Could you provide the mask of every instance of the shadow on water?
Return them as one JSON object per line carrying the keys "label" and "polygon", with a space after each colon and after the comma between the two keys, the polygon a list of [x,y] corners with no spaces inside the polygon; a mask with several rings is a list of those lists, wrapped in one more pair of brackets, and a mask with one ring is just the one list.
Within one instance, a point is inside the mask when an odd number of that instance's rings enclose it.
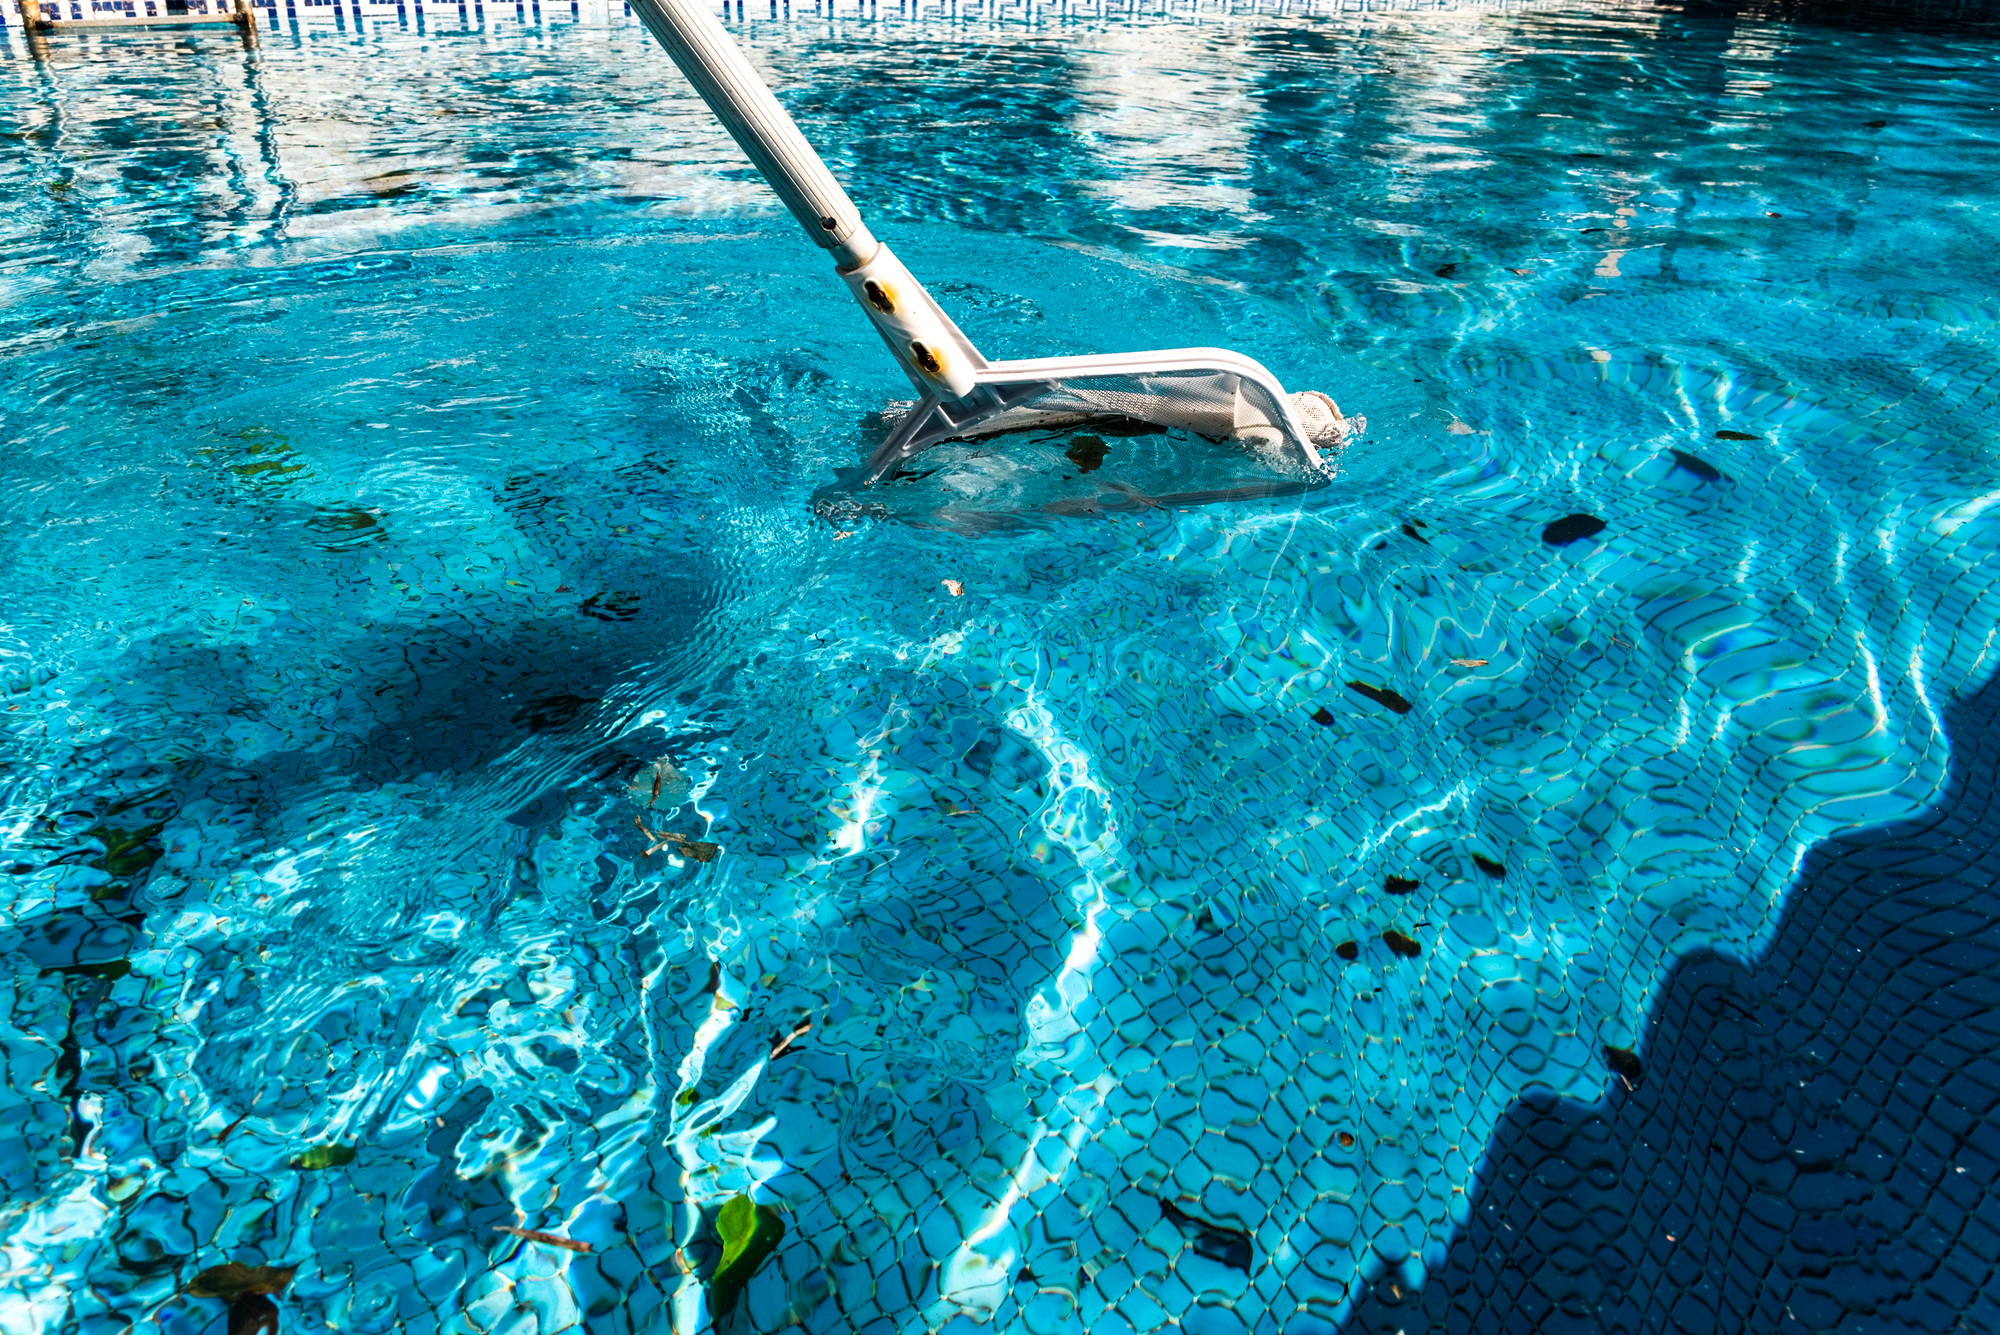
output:
{"label": "shadow on water", "polygon": [[1348,1332],[1960,1331],[2000,1329],[2000,834],[2000,679],[1947,711],[1955,763],[1944,797],[1920,818],[1845,835],[1811,850],[1771,950],[1750,966],[1709,953],[1685,958],[1668,979],[1642,1049],[1639,1077],[1594,1106],[1546,1097],[1517,1104],[1498,1128],[1473,1191],[1473,1218],[1450,1245],[1448,1264],[1415,1294],[1384,1278],[1360,1304]]}

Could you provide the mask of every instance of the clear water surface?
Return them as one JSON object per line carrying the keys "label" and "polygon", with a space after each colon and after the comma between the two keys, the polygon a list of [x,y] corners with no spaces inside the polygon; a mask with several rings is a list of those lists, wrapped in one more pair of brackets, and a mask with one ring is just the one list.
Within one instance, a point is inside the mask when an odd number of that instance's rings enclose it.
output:
{"label": "clear water surface", "polygon": [[[1991,675],[2000,602],[1996,44],[1972,28],[1848,27],[1625,4],[1279,13],[750,15],[736,27],[882,232],[991,355],[1219,343],[1370,418],[1332,485],[1303,496],[1166,504],[1132,470],[1225,465],[1112,439],[1097,470],[1061,474],[1064,441],[952,457],[850,526],[815,517],[813,495],[858,460],[902,386],[838,285],[635,25],[620,15],[299,10],[248,50],[229,33],[68,36],[0,61],[0,830],[4,830],[0,1325],[11,1331],[241,1330],[255,1310],[187,1291],[222,1261],[296,1268],[274,1304],[283,1330],[517,1332],[739,1330],[1335,1331],[1371,1284],[1422,1287],[1475,1207],[1488,1137],[1524,1093],[1595,1100],[1645,1072],[1648,1011],[1674,961],[1701,948],[1754,959],[1814,842],[1936,801],[1953,757],[1945,710]],[[718,1281],[730,1202],[748,1195],[777,1246],[739,1292]],[[1033,472],[1061,504],[1002,488]]]}

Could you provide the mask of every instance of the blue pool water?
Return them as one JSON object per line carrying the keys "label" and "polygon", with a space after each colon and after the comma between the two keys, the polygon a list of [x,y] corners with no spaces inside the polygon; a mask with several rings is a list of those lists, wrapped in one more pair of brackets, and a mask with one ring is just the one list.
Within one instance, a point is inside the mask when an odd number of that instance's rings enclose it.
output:
{"label": "blue pool water", "polygon": [[[633,23],[614,11],[288,10],[251,50],[226,33],[63,36],[0,61],[0,717],[2,1329],[223,1335],[262,1313],[194,1281],[225,1261],[293,1268],[271,1305],[283,1331],[607,1332],[726,1331],[1859,1331],[2000,1329],[2000,940],[1992,790],[2000,519],[1997,27],[1967,8],[1924,22],[1894,12],[1477,4],[1344,12],[997,10],[751,15],[736,25],[869,217],[991,356],[1205,344],[1237,347],[1370,421],[1329,485],[1304,495],[1164,505],[1239,466],[1199,445],[1112,441],[1099,470],[1050,478],[1060,444],[939,455],[851,523],[813,510],[907,392],[840,288]],[[722,1207],[747,1196],[778,1239],[734,1297]]]}

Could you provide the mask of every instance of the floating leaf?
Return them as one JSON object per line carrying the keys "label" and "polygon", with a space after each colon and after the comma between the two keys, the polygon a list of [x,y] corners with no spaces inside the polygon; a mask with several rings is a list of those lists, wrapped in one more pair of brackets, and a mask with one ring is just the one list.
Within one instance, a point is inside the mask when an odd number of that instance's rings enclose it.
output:
{"label": "floating leaf", "polygon": [[956,597],[963,596],[963,582],[951,579],[945,579],[941,582],[950,595]]}
{"label": "floating leaf", "polygon": [[1392,929],[1384,932],[1381,937],[1392,953],[1402,958],[1417,958],[1421,953],[1421,948],[1418,942],[1404,933]]}
{"label": "floating leaf", "polygon": [[292,1166],[304,1170],[320,1170],[344,1166],[354,1161],[358,1152],[355,1146],[331,1143],[311,1147],[291,1160]]}
{"label": "floating leaf", "polygon": [[187,1286],[187,1293],[194,1297],[223,1299],[232,1303],[245,1296],[281,1293],[294,1276],[297,1267],[254,1266],[238,1262],[229,1262],[201,1270]]}
{"label": "floating leaf", "polygon": [[1337,1134],[1337,1140],[1342,1149],[1351,1149],[1355,1144],[1355,1138],[1351,1132],[1343,1130]]}
{"label": "floating leaf", "polygon": [[693,862],[706,863],[714,861],[722,850],[718,843],[688,839],[680,841],[680,853]]}
{"label": "floating leaf", "polygon": [[1402,895],[1411,893],[1419,888],[1420,884],[1419,880],[1398,876],[1390,875],[1385,878],[1384,887],[1389,894]]}
{"label": "floating leaf", "polygon": [[1574,514],[1547,524],[1542,532],[1542,540],[1549,545],[1560,546],[1597,535],[1607,527],[1606,521],[1589,514]]}
{"label": "floating leaf", "polygon": [[747,1282],[775,1251],[785,1232],[784,1221],[774,1209],[755,1203],[748,1194],[740,1194],[724,1204],[718,1214],[715,1227],[723,1245],[722,1255],[709,1282],[709,1304],[713,1318],[718,1321],[733,1310]]}
{"label": "floating leaf", "polygon": [[643,807],[671,810],[681,805],[691,791],[691,780],[668,759],[661,758],[641,767],[630,780],[626,790],[629,797]]}
{"label": "floating leaf", "polygon": [[1453,665],[1468,668],[1475,668],[1489,665],[1490,660],[1471,658],[1460,658],[1450,660]]}
{"label": "floating leaf", "polygon": [[699,1101],[699,1096],[697,1090],[691,1087],[683,1091],[676,1097],[675,1101],[678,1106],[686,1107],[691,1106]]}
{"label": "floating leaf", "polygon": [[1760,438],[1755,435],[1733,430],[1717,430],[1714,434],[1716,439],[1734,441],[1754,441]]}
{"label": "floating leaf", "polygon": [[1346,683],[1349,688],[1400,715],[1408,714],[1413,707],[1411,702],[1399,693],[1389,689],[1377,687],[1358,681],[1350,681]]}
{"label": "floating leaf", "polygon": [[1471,857],[1476,867],[1488,876],[1498,879],[1504,879],[1507,870],[1503,864],[1475,852]]}
{"label": "floating leaf", "polygon": [[1607,1044],[1604,1049],[1605,1059],[1610,1069],[1626,1081],[1629,1086],[1636,1087],[1641,1083],[1643,1072],[1642,1063],[1631,1048],[1620,1047]]}

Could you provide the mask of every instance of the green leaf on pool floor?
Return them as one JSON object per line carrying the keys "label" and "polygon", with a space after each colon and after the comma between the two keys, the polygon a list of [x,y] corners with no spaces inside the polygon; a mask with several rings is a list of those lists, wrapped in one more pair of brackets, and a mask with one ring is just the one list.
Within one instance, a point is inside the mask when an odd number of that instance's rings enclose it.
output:
{"label": "green leaf on pool floor", "polygon": [[725,1202],[716,1219],[716,1230],[723,1245],[722,1255],[709,1282],[709,1304],[713,1318],[718,1320],[733,1310],[747,1282],[776,1249],[785,1232],[785,1223],[776,1210],[757,1204],[745,1193]]}
{"label": "green leaf on pool floor", "polygon": [[291,1163],[293,1167],[304,1170],[319,1170],[343,1166],[352,1162],[357,1156],[357,1147],[335,1143],[313,1146],[294,1158]]}
{"label": "green leaf on pool floor", "polygon": [[193,1297],[218,1298],[232,1302],[249,1295],[265,1295],[279,1293],[288,1285],[296,1272],[296,1266],[255,1266],[239,1262],[228,1262],[202,1270],[189,1284],[186,1291]]}
{"label": "green leaf on pool floor", "polygon": [[107,961],[60,966],[52,966],[43,972],[52,972],[74,977],[86,977],[111,981],[127,976],[132,972],[129,960],[121,958]]}

